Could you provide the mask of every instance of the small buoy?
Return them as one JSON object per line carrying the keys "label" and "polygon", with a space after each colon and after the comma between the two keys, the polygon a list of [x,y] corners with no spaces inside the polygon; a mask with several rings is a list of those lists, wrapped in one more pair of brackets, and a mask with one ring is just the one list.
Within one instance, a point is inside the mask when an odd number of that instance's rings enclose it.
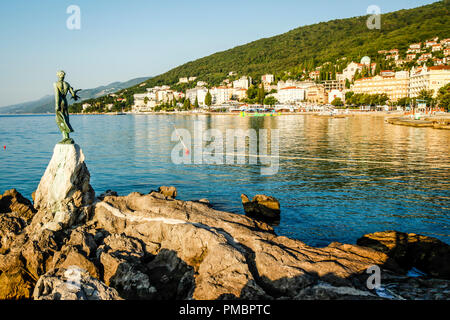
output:
{"label": "small buoy", "polygon": [[6,146],[7,145],[3,146],[3,149],[6,150]]}
{"label": "small buoy", "polygon": [[188,149],[187,148],[185,152],[187,156],[188,154],[189,156],[189,152],[190,153]]}

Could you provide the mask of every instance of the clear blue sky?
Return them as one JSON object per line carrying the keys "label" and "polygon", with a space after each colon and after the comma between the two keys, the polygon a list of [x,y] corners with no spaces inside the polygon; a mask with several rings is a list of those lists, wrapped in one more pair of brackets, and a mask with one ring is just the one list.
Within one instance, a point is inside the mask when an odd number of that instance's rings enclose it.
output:
{"label": "clear blue sky", "polygon": [[[61,68],[67,72],[67,79],[75,88],[90,88],[116,81],[125,81],[136,77],[157,75],[186,62],[262,38],[280,34],[300,26],[333,19],[365,15],[369,5],[378,5],[383,13],[405,8],[411,8],[434,2],[425,0],[340,0],[313,0],[309,1],[295,0],[230,0],[226,1],[206,0],[69,0],[41,0],[37,1],[23,0],[1,0],[0,5],[0,106],[8,105],[36,99],[51,93],[56,71]],[[69,16],[65,10],[73,3],[81,8],[81,30],[68,30],[65,23]]]}

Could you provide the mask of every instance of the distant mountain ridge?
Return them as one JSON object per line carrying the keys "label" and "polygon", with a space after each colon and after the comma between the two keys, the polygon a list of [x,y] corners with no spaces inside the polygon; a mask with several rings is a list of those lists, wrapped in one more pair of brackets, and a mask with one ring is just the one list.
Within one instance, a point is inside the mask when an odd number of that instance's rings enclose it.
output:
{"label": "distant mountain ridge", "polygon": [[[7,114],[39,113],[45,113],[54,112],[54,95],[47,95],[37,100],[26,102],[8,106],[0,107],[0,113]],[[131,87],[135,85],[144,82],[151,77],[140,77],[124,82],[114,82],[107,85],[89,89],[84,89],[78,93],[82,101],[83,100],[96,98],[119,91],[125,88]],[[75,103],[70,97],[68,100],[69,104]]]}

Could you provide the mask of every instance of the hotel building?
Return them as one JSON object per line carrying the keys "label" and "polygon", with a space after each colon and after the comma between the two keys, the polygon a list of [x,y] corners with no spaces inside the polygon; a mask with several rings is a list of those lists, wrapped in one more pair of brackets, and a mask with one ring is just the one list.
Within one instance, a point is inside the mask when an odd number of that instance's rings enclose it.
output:
{"label": "hotel building", "polygon": [[436,97],[439,89],[449,83],[450,83],[450,66],[446,65],[437,66],[413,68],[410,73],[409,90],[409,97],[413,98],[418,96],[422,90],[433,90],[434,97]]}
{"label": "hotel building", "polygon": [[381,94],[386,93],[391,101],[396,101],[401,98],[408,96],[409,82],[409,75],[407,71],[393,72],[383,71],[384,76],[381,75],[373,77],[356,80],[352,88],[353,93],[368,94]]}

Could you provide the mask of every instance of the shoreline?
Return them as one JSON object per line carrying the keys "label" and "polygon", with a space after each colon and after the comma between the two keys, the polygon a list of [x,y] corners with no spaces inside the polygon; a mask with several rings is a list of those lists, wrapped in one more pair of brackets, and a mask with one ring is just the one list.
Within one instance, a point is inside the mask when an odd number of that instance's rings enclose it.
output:
{"label": "shoreline", "polygon": [[[240,116],[240,112],[201,112],[183,111],[181,112],[126,112],[122,114],[110,113],[70,113],[70,115],[106,115],[110,116],[129,115],[217,115]],[[349,114],[343,113],[337,114],[338,117],[343,115],[348,116],[381,116],[404,115],[404,112],[400,112],[372,111],[349,110]],[[290,116],[313,115],[318,115],[328,117],[331,115],[322,115],[321,112],[277,112],[272,115],[277,116],[281,115],[284,116],[288,115]],[[29,113],[7,114],[1,114],[0,112],[0,116],[54,116],[54,113]],[[273,114],[268,112],[262,112],[260,113],[246,113],[246,116],[253,116],[257,115],[262,116],[262,115],[269,116]]]}
{"label": "shoreline", "polygon": [[[3,217],[13,223],[20,218],[24,224],[10,234],[0,253],[2,277],[6,284],[0,291],[0,299],[20,299],[51,300],[59,298],[76,300],[92,287],[101,292],[101,296],[86,300],[158,299],[167,300],[217,300],[225,296],[240,300],[300,300],[307,299],[324,300],[345,299],[381,300],[450,299],[450,274],[443,263],[450,253],[449,245],[431,237],[394,231],[383,231],[362,235],[355,244],[333,242],[325,247],[310,246],[299,240],[277,235],[269,224],[251,217],[214,209],[206,199],[195,201],[176,200],[176,194],[164,187],[146,194],[133,192],[126,196],[119,196],[112,192],[95,197],[91,191],[83,195],[83,202],[66,212],[75,219],[67,219],[54,215],[48,204],[54,203],[49,192],[54,181],[44,174],[35,196],[33,204],[14,190],[6,191],[2,198],[13,197]],[[67,273],[77,269],[83,280],[76,294],[60,284],[65,282]],[[367,270],[377,266],[383,275],[382,293],[367,286],[370,277]],[[81,184],[65,183],[79,192],[88,180]],[[74,200],[69,195],[57,201]],[[53,169],[61,164],[48,164]],[[26,271],[17,275],[17,269]]]}

